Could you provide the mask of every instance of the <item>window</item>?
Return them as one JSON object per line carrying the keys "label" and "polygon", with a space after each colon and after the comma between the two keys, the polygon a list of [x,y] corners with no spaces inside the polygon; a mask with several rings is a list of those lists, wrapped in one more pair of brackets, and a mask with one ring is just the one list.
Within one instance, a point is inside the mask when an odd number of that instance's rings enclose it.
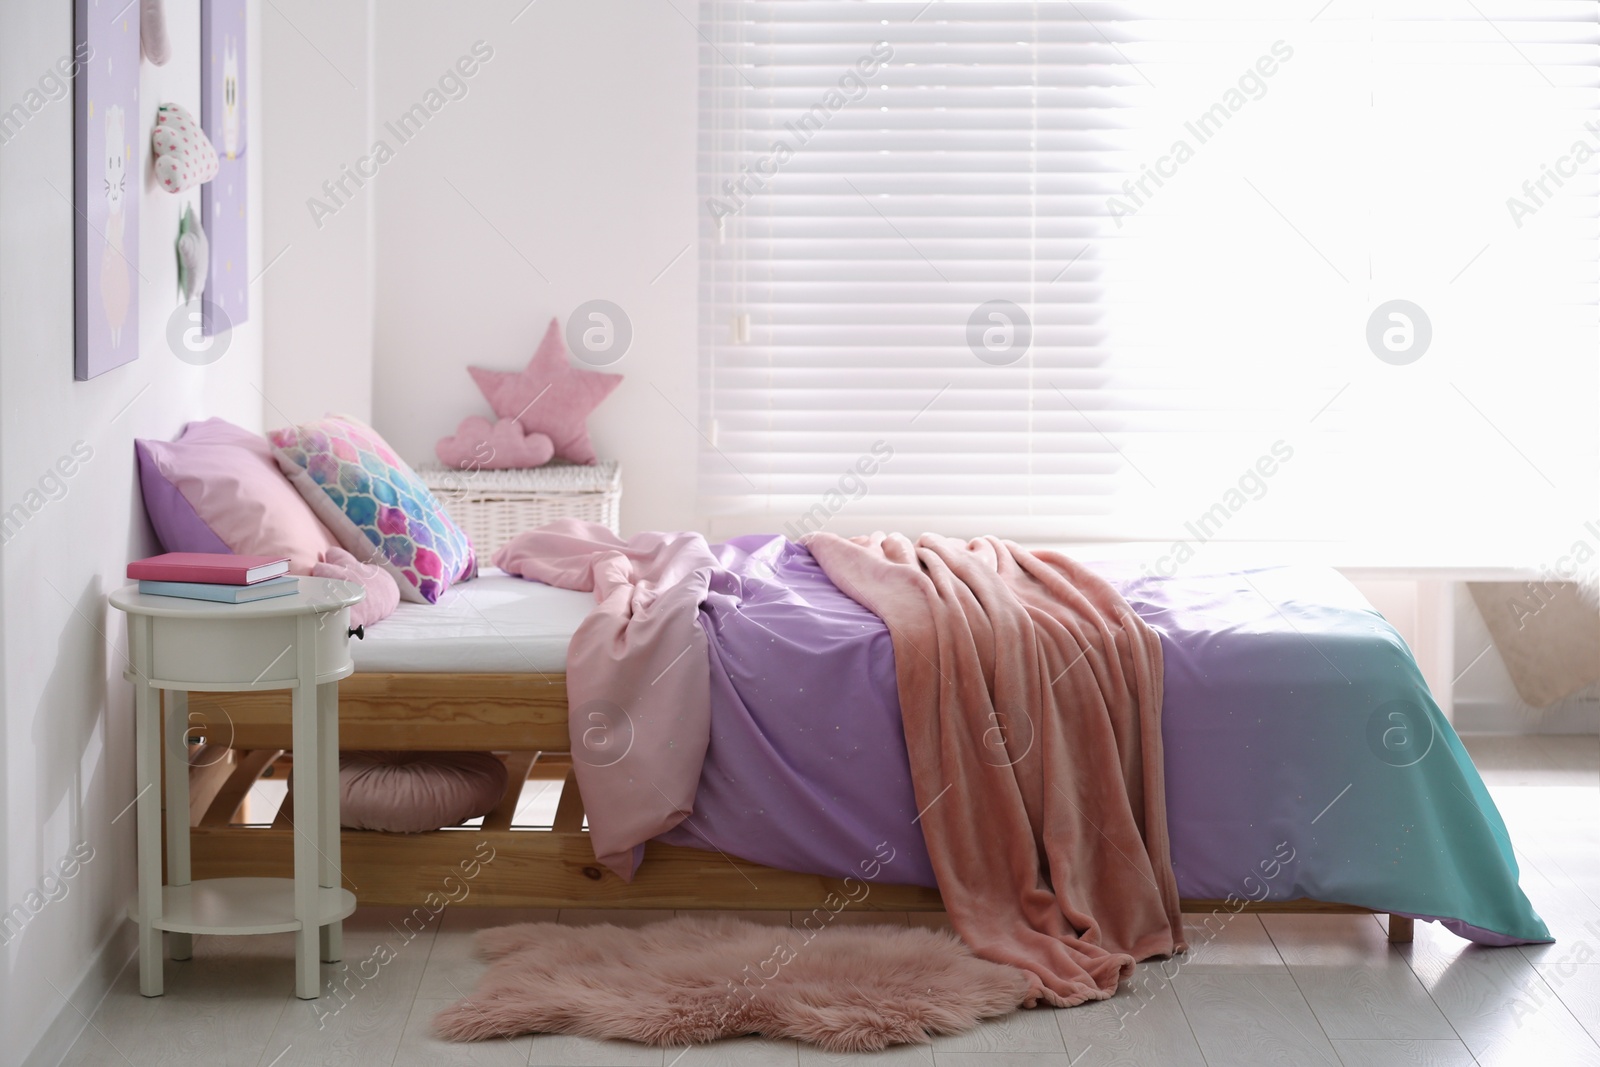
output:
{"label": "window", "polygon": [[1600,8],[1586,0],[1467,0],[1166,3],[967,3],[710,0],[701,6],[702,506],[716,529],[989,531],[1041,541],[1214,537],[1505,544],[1559,543],[1600,512],[1596,295],[1600,134]]}

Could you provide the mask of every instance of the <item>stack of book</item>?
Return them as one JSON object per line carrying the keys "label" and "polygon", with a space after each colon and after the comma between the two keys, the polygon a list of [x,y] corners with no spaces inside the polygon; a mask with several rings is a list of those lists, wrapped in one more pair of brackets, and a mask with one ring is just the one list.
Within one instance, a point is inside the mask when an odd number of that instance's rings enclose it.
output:
{"label": "stack of book", "polygon": [[139,593],[237,604],[297,593],[298,578],[286,575],[290,562],[286,557],[248,556],[220,553],[165,553],[128,564],[127,577],[139,581]]}

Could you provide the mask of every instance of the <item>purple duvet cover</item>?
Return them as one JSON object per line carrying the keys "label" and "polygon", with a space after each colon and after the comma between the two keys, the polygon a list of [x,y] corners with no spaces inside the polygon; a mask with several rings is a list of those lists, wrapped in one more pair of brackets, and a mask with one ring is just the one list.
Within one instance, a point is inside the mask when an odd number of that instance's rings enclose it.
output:
{"label": "purple duvet cover", "polygon": [[[1108,566],[1101,570],[1161,638],[1165,663],[1163,734],[1172,860],[1184,898],[1278,900],[1307,897],[1440,920],[1463,936],[1493,945],[1550,940],[1517,883],[1517,868],[1501,818],[1454,732],[1439,712],[1401,638],[1345,579],[1328,569],[1288,568],[1152,579]],[[659,839],[789,870],[844,877],[886,857],[877,881],[933,886],[900,719],[890,635],[880,619],[835,588],[806,549],[777,536],[748,536],[713,547],[719,562],[699,614],[711,650],[711,739],[691,817]],[[935,803],[962,804],[958,785]]]}

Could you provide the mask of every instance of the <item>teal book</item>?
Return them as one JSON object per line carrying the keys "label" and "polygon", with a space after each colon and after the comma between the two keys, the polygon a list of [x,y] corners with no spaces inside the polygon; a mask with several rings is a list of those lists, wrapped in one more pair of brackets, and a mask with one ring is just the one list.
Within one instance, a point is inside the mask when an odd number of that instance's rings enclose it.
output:
{"label": "teal book", "polygon": [[143,580],[139,581],[139,593],[238,604],[259,600],[296,594],[299,580],[292,576],[283,576],[249,585],[241,585]]}

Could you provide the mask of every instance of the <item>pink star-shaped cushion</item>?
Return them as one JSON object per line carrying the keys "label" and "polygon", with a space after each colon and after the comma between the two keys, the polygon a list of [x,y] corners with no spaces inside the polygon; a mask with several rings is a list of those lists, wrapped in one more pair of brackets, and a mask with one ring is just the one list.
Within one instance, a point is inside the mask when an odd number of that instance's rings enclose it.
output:
{"label": "pink star-shaped cushion", "polygon": [[518,372],[499,372],[472,366],[467,369],[499,419],[516,419],[527,434],[541,433],[551,438],[556,456],[574,463],[593,464],[598,460],[588,435],[586,418],[623,380],[622,376],[577,368],[571,364],[558,322],[553,318],[528,367]]}

